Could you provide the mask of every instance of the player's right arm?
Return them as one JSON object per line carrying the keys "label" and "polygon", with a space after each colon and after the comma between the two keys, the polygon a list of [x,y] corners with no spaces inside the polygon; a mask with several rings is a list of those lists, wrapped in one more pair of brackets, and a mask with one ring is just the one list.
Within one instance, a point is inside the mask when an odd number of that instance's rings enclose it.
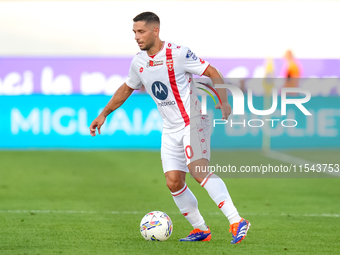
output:
{"label": "player's right arm", "polygon": [[90,132],[91,136],[95,136],[96,134],[96,129],[98,129],[98,133],[100,134],[101,133],[100,129],[101,127],[104,123],[108,115],[121,106],[132,93],[135,89],[130,88],[125,82],[115,93],[110,100],[103,110],[95,120],[91,123],[90,128]]}
{"label": "player's right arm", "polygon": [[132,61],[129,72],[128,76],[125,82],[114,94],[111,99],[103,110],[95,120],[91,123],[90,128],[90,132],[91,136],[96,136],[96,130],[97,128],[100,135],[100,128],[104,123],[108,115],[121,106],[132,93],[133,91],[141,88],[142,83],[138,74],[140,66],[136,65],[136,57],[138,57],[138,53]]}

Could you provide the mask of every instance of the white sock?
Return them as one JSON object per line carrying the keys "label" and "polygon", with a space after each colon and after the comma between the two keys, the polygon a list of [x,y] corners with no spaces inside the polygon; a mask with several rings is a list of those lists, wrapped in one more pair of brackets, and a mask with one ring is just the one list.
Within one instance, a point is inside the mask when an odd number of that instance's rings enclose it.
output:
{"label": "white sock", "polygon": [[209,173],[206,178],[202,181],[201,186],[205,188],[210,196],[225,215],[228,219],[230,223],[231,224],[232,224],[241,220],[241,218],[236,208],[233,203],[226,186],[222,179],[216,175],[212,173]]}
{"label": "white sock", "polygon": [[199,228],[202,230],[206,230],[200,228],[206,226],[205,222],[198,209],[198,203],[196,198],[189,188],[188,188],[186,184],[185,184],[183,188],[177,192],[171,193],[176,204],[180,211],[184,216],[190,223],[194,228]]}

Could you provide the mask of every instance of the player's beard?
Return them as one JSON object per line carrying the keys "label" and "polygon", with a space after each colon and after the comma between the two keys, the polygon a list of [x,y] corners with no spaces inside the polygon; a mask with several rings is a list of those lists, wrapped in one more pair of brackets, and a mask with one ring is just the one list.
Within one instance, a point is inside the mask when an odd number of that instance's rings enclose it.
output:
{"label": "player's beard", "polygon": [[144,43],[145,46],[142,48],[139,49],[146,51],[147,51],[151,49],[154,45],[155,41],[153,41],[148,44]]}
{"label": "player's beard", "polygon": [[150,44],[148,45],[143,46],[145,47],[139,48],[142,50],[147,51],[153,46]]}

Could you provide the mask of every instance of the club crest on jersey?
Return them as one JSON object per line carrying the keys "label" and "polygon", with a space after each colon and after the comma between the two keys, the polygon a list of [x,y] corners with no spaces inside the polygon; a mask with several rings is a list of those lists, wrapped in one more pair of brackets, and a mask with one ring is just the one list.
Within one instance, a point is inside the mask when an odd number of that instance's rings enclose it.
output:
{"label": "club crest on jersey", "polygon": [[165,61],[167,62],[166,63],[169,71],[172,71],[173,69],[173,59],[169,59]]}
{"label": "club crest on jersey", "polygon": [[151,60],[147,63],[146,67],[148,67],[146,68],[156,66],[163,65],[163,60],[158,61]]}

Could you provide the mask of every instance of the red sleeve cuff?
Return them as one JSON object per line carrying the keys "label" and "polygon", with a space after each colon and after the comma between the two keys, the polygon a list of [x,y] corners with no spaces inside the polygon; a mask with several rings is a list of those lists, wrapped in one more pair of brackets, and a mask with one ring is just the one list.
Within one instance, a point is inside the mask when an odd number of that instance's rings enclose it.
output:
{"label": "red sleeve cuff", "polygon": [[205,69],[200,76],[202,76],[208,68],[210,66],[210,62],[207,67]]}

